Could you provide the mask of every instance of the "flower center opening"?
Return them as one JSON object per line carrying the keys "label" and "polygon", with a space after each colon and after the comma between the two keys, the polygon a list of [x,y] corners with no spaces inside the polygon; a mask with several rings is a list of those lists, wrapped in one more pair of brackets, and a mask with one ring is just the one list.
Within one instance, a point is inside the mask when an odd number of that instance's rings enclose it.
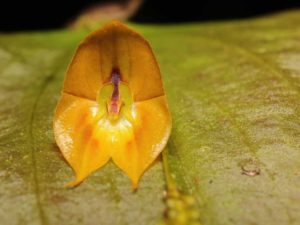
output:
{"label": "flower center opening", "polygon": [[133,101],[132,97],[131,92],[127,83],[121,81],[120,72],[116,69],[114,69],[111,74],[110,82],[104,85],[99,92],[97,99],[98,105],[99,105],[98,109],[98,113],[102,118],[105,114],[111,121],[119,119],[121,115],[126,116],[129,120],[132,116],[132,112],[133,108],[132,107]]}

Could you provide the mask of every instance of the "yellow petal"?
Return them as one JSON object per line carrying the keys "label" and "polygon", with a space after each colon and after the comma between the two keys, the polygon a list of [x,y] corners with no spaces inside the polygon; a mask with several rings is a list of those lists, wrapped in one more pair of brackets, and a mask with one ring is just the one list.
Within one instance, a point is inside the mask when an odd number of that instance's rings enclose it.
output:
{"label": "yellow petal", "polygon": [[98,138],[99,126],[97,126],[97,117],[96,112],[98,107],[96,102],[82,98],[75,97],[68,94],[63,94],[57,107],[55,118],[54,127],[55,139],[64,157],[74,170],[76,174],[76,180],[68,185],[72,186],[77,185],[92,172],[104,165],[109,160],[110,156],[109,151],[110,149],[103,145],[100,138]]}
{"label": "yellow petal", "polygon": [[123,139],[122,144],[113,149],[112,156],[113,161],[131,178],[134,189],[138,186],[139,179],[144,172],[157,157],[161,152],[165,146],[170,133],[170,116],[167,108],[165,96],[163,96],[136,103],[135,105],[136,109],[136,116],[130,125],[130,129],[120,131],[119,137]]}

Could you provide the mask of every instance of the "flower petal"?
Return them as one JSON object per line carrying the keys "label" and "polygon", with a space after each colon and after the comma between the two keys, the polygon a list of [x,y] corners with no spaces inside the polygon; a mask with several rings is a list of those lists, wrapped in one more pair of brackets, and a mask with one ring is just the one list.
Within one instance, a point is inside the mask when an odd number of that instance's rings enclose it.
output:
{"label": "flower petal", "polygon": [[132,129],[125,134],[120,132],[119,136],[126,136],[121,145],[113,149],[112,154],[113,161],[131,178],[134,188],[137,188],[140,177],[149,166],[158,156],[166,145],[170,132],[170,125],[171,121],[167,106],[165,96],[155,98],[136,103],[136,116],[132,122]]}
{"label": "flower petal", "polygon": [[54,127],[55,139],[64,157],[76,173],[76,180],[68,185],[73,186],[78,184],[92,172],[106,164],[110,157],[110,149],[103,145],[101,138],[98,137],[99,129],[97,125],[97,117],[96,110],[98,106],[96,102],[74,96],[67,94],[63,94],[57,107]]}
{"label": "flower petal", "polygon": [[112,22],[86,37],[79,46],[66,74],[66,79],[64,85],[64,91],[71,94],[82,97],[95,100],[98,92],[102,85],[109,82],[111,77],[111,73],[114,68],[118,68],[121,73],[121,81],[128,83],[133,95],[134,101],[141,101],[164,95],[160,72],[151,48],[145,39],[137,33],[118,22]]}

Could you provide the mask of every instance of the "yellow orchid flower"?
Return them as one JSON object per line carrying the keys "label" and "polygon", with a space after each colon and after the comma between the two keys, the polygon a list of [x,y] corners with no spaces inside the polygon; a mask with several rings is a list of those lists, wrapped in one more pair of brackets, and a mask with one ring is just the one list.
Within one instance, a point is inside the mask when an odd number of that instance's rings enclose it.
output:
{"label": "yellow orchid flower", "polygon": [[168,108],[159,69],[151,48],[146,40],[140,35],[119,22],[110,22],[102,28],[88,35],[80,44],[66,73],[62,94],[56,109],[54,119],[54,132],[56,141],[64,157],[76,173],[76,179],[68,185],[74,186],[80,183],[90,174],[107,163],[110,159],[130,177],[134,188],[138,187],[139,180],[144,172],[163,150],[169,137],[171,128],[171,118]]}

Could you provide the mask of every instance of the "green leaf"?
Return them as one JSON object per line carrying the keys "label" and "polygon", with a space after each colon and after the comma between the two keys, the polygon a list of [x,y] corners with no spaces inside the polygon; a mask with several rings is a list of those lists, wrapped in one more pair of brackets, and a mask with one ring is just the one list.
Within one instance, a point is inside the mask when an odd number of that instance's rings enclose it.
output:
{"label": "green leaf", "polygon": [[[203,225],[256,224],[298,224],[300,220],[300,169],[300,104],[299,100],[300,94],[300,11],[294,11],[263,18],[233,22],[159,26],[131,25],[138,31],[144,34],[153,46],[161,68],[173,120],[173,128],[168,148],[170,169],[179,188],[196,199],[201,219]],[[162,220],[165,207],[163,199],[165,180],[161,161],[157,161],[143,176],[138,191],[132,194],[130,180],[111,163],[96,172],[77,188],[67,189],[63,185],[72,179],[73,173],[62,157],[53,139],[52,124],[53,111],[59,96],[63,80],[64,72],[79,41],[86,35],[88,31],[79,29],[74,31],[65,31],[0,35],[0,212],[1,224],[17,225],[96,224],[126,224],[153,225]]]}

